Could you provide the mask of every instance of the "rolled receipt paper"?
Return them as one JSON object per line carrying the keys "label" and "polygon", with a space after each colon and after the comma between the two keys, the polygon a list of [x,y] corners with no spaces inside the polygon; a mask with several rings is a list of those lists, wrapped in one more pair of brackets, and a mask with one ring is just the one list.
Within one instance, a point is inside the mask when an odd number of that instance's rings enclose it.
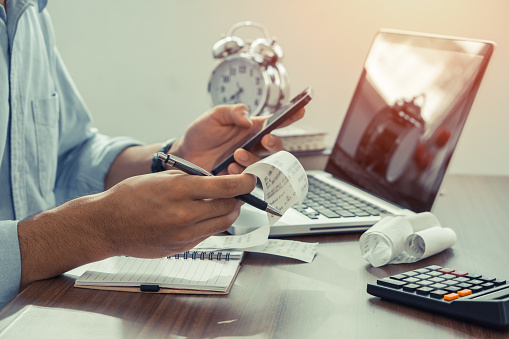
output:
{"label": "rolled receipt paper", "polygon": [[[308,191],[308,182],[306,172],[297,158],[290,153],[285,151],[280,151],[247,167],[243,172],[256,175],[260,180],[262,184],[264,193],[264,200],[276,208],[284,214],[293,204],[303,203]],[[271,226],[280,218],[268,213],[268,221]]]}
{"label": "rolled receipt paper", "polygon": [[360,236],[360,241],[361,255],[374,267],[378,267],[389,264],[411,263],[438,253],[454,245],[457,238],[455,232],[449,228],[443,228],[436,217],[430,211],[409,216],[386,216]]}

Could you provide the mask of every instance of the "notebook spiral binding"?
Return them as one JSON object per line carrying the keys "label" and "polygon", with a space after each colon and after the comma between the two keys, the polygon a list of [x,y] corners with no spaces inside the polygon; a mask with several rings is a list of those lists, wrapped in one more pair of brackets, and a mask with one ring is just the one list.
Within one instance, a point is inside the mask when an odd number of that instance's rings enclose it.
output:
{"label": "notebook spiral binding", "polygon": [[204,260],[221,260],[230,261],[230,252],[224,252],[226,253],[221,252],[209,251],[186,251],[186,252],[166,257],[169,259],[173,258],[176,259],[188,259],[197,260],[195,259]]}

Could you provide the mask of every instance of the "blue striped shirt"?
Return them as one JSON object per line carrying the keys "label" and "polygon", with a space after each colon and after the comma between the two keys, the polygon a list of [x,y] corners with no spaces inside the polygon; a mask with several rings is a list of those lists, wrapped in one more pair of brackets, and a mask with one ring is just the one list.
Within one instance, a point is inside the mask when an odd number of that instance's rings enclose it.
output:
{"label": "blue striped shirt", "polygon": [[92,127],[92,120],[84,103],[65,67],[55,46],[54,36],[49,15],[45,8],[46,0],[7,0],[7,13],[0,5],[0,226],[0,309],[18,294],[21,271],[21,266],[17,227],[18,221],[76,197],[104,190],[105,177],[114,159],[124,148],[141,143],[129,138],[108,138]]}

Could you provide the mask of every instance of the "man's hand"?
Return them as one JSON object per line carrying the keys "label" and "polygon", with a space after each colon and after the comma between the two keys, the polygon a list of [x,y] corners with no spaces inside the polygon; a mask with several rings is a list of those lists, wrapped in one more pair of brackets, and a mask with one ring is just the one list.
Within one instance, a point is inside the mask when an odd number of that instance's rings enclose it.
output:
{"label": "man's hand", "polygon": [[[258,117],[250,117],[248,109],[244,104],[218,106],[214,107],[196,120],[189,126],[183,138],[179,139],[169,152],[194,163],[207,170],[212,170],[222,159],[221,158],[233,145],[237,144],[250,134],[261,129],[268,116]],[[228,168],[228,172],[232,174],[240,173],[247,166],[259,160],[260,156],[274,153],[283,149],[282,142],[278,137],[268,134],[262,138],[260,145],[249,151],[239,149],[234,152],[236,163],[232,163]],[[306,110],[302,109],[288,120],[281,126],[286,126],[302,118]]]}
{"label": "man's hand", "polygon": [[110,226],[108,232],[114,236],[111,240],[117,254],[122,255],[157,258],[189,250],[211,235],[227,230],[238,217],[242,203],[235,196],[248,193],[254,189],[255,181],[253,175],[231,175],[216,177],[194,176],[178,171],[167,171],[159,173],[129,178],[100,195],[101,205],[108,206],[103,212],[103,217]]}
{"label": "man's hand", "polygon": [[22,266],[21,279],[21,287],[25,286],[33,281],[52,277],[80,265],[117,255],[126,255],[145,258],[159,258],[191,249],[210,235],[224,231],[229,228],[239,215],[242,203],[235,196],[251,192],[256,184],[253,175],[229,175],[213,177],[192,176],[178,171],[166,171],[159,173],[132,177],[121,182],[105,192],[76,199],[23,221],[18,224],[18,231]]}
{"label": "man's hand", "polygon": [[[228,156],[232,146],[238,144],[253,132],[261,129],[268,116],[258,117],[250,117],[248,109],[244,104],[217,106],[211,109],[196,120],[189,126],[184,136],[177,140],[170,149],[170,153],[192,162],[201,167],[210,171],[221,161]],[[105,179],[105,188],[107,189],[127,178],[138,175],[149,173],[153,154],[161,147],[160,142],[150,145],[129,147],[119,154],[113,163]],[[230,164],[227,170],[229,174],[239,174],[249,165],[260,160],[262,155],[272,154],[283,149],[282,141],[276,136],[269,134],[263,137],[260,144],[249,151],[241,149],[234,150],[235,163]],[[305,112],[304,107],[283,123],[281,127],[286,126],[302,118]]]}

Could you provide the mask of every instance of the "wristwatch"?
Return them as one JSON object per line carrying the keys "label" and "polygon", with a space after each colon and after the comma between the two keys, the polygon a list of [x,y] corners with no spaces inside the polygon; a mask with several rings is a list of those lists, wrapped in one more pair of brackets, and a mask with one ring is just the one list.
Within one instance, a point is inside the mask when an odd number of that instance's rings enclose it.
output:
{"label": "wristwatch", "polygon": [[[152,173],[161,172],[165,170],[162,160],[158,159],[157,154],[155,154],[152,159],[151,171]],[[162,152],[166,154],[171,148],[173,144],[177,139],[178,138],[172,138],[163,143],[162,145],[158,152]]]}

